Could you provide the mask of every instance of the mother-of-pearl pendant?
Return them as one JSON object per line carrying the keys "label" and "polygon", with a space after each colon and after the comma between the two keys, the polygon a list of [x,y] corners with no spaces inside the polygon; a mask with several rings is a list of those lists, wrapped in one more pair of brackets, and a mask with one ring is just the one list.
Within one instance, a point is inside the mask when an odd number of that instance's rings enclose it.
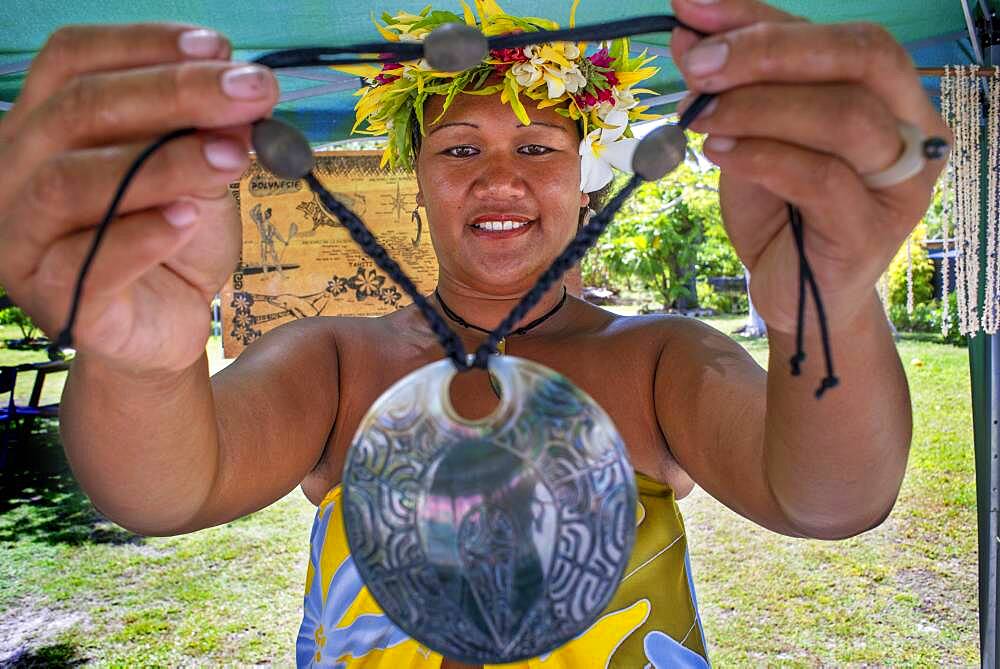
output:
{"label": "mother-of-pearl pendant", "polygon": [[392,386],[375,402],[360,425],[347,458],[343,477],[345,526],[352,557],[370,592],[389,618],[414,639],[447,656],[468,663],[506,663],[545,654],[585,631],[605,609],[616,589],[631,553],[635,531],[636,485],[624,445],[610,418],[594,400],[555,371],[519,357],[493,356],[488,363],[503,389],[499,405],[491,415],[475,421],[458,416],[449,399],[449,385],[457,370],[449,359],[418,369]]}

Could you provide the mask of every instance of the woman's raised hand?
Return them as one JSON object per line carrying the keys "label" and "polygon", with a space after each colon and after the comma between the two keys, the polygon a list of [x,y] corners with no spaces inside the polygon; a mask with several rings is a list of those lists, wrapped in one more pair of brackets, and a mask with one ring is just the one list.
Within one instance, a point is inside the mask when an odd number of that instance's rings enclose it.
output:
{"label": "woman's raised hand", "polygon": [[735,248],[752,275],[751,290],[755,306],[773,332],[794,332],[798,302],[798,257],[785,203],[797,204],[805,219],[805,249],[833,327],[843,327],[874,299],[874,285],[905,238],[925,213],[944,160],[930,161],[920,173],[905,182],[877,191],[866,186],[862,175],[880,172],[895,162],[904,148],[898,122],[914,125],[926,135],[951,139],[951,133],[924,93],[908,53],[882,28],[873,24],[814,25],[754,0],[673,0],[673,10],[684,23],[711,35],[703,40],[684,30],[675,31],[671,51],[692,91],[716,93],[718,98],[690,128],[710,135],[705,145],[706,155],[722,169],[720,193],[724,221]]}
{"label": "woman's raised hand", "polygon": [[122,177],[138,154],[159,136],[178,128],[195,127],[199,132],[172,141],[151,157],[139,171],[109,228],[88,274],[73,335],[75,349],[115,367],[139,373],[179,371],[201,357],[209,332],[209,303],[238,261],[240,241],[239,215],[226,187],[248,166],[249,123],[269,114],[278,97],[278,86],[267,68],[229,62],[229,42],[213,31],[177,24],[67,27],[53,34],[34,62],[23,90],[12,110],[0,122],[0,162],[5,168],[0,187],[0,281],[12,298],[53,338],[66,323],[75,281],[99,224]]}

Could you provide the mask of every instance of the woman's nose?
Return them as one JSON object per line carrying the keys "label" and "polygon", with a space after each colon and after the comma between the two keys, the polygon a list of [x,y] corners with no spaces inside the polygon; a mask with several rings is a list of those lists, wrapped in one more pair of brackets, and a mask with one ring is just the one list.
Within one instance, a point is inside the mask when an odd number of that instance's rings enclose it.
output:
{"label": "woman's nose", "polygon": [[475,182],[473,194],[477,197],[503,199],[523,197],[526,193],[527,187],[523,170],[518,168],[516,161],[505,157],[495,157],[483,162],[483,167]]}

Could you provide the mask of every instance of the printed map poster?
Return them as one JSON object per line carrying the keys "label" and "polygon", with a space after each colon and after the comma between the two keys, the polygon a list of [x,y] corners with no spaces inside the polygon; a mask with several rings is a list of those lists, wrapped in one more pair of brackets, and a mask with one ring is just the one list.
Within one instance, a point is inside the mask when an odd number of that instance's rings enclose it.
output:
{"label": "printed map poster", "polygon": [[[321,315],[370,316],[386,314],[412,302],[360,249],[337,217],[325,209],[303,180],[280,180],[253,162],[240,181],[230,186],[241,211],[243,242],[240,264],[220,294],[224,357],[234,358],[250,343],[269,330],[293,319]],[[437,281],[437,263],[425,225],[414,214],[417,185],[412,173],[379,169],[380,151],[330,152],[317,154],[316,176],[333,195],[357,214],[423,293],[432,291]]]}

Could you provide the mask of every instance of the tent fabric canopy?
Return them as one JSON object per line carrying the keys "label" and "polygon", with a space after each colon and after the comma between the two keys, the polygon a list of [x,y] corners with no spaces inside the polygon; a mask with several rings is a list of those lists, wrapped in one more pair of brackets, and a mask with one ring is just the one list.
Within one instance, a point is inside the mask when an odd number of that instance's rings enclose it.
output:
{"label": "tent fabric canopy", "polygon": [[[24,78],[23,70],[51,32],[61,25],[77,23],[125,23],[151,21],[178,21],[216,28],[229,37],[236,49],[235,58],[247,60],[269,50],[318,45],[338,45],[381,40],[370,17],[400,10],[419,12],[427,3],[422,0],[366,0],[348,5],[316,0],[282,3],[252,0],[239,4],[193,0],[165,0],[137,3],[132,0],[81,0],[71,3],[38,3],[33,0],[5,0],[0,24],[3,36],[0,46],[0,110],[15,100]],[[872,21],[884,26],[907,47],[919,67],[969,63],[971,54],[961,3],[956,0],[837,0],[777,0],[772,4],[816,22]],[[283,98],[276,115],[298,126],[314,144],[348,139],[353,121],[354,91],[361,86],[359,78],[326,68],[304,68],[293,72],[283,71],[279,76]],[[624,11],[621,3],[582,0],[577,12],[578,25],[670,11],[664,0],[629,0]],[[661,33],[632,38],[635,51],[646,50],[665,57],[658,61],[661,71],[647,86],[664,94],[684,90],[684,83],[669,57],[669,34]],[[546,16],[567,27],[572,1],[501,0],[501,7],[514,14]],[[434,7],[461,12],[459,0],[440,0]],[[672,101],[653,110],[662,114],[672,109]],[[936,84],[928,83],[928,94],[936,96]]]}

